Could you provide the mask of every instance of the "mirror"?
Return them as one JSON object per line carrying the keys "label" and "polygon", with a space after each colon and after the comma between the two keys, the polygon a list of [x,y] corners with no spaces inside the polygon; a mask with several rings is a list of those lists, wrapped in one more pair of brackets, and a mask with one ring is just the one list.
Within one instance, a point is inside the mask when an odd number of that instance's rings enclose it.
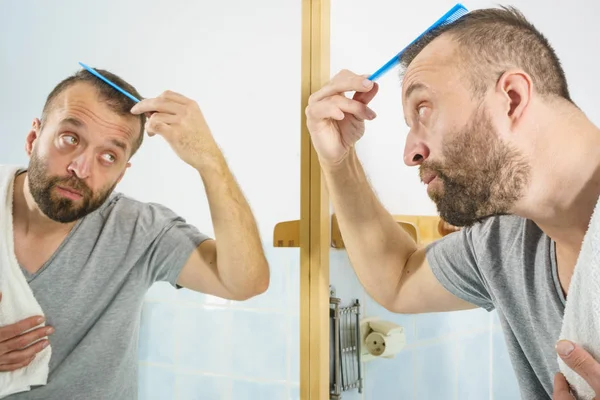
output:
{"label": "mirror", "polygon": [[[227,0],[219,2],[159,1],[104,1],[99,4],[65,0],[53,3],[0,1],[0,72],[3,82],[0,94],[1,147],[0,164],[28,165],[28,158],[24,148],[33,119],[39,117],[47,95],[58,82],[80,69],[78,62],[111,71],[133,84],[144,97],[153,98],[170,89],[198,103],[217,143],[254,214],[270,269],[269,290],[246,301],[235,301],[182,288],[177,290],[169,282],[156,282],[142,298],[130,298],[131,346],[125,350],[115,347],[111,337],[104,337],[104,353],[75,366],[50,364],[49,393],[59,396],[67,386],[93,378],[98,369],[124,369],[117,384],[144,399],[299,399],[299,249],[272,247],[273,228],[278,221],[299,219],[299,179],[301,2]],[[205,188],[196,170],[181,160],[161,135],[146,138],[116,190],[140,202],[162,204],[210,237],[216,237]],[[73,329],[94,330],[94,326],[80,327],[74,319],[60,326],[50,341],[56,352],[65,351],[58,333]],[[67,293],[72,282],[55,281],[48,287],[34,287],[35,296],[46,297],[42,290]],[[64,307],[81,314],[77,308],[90,302],[66,296]],[[55,321],[52,314],[46,315],[49,325]],[[110,332],[117,337],[123,334],[116,328]],[[139,382],[131,389],[126,380]],[[26,392],[15,399],[30,399]],[[61,376],[61,369],[74,374]],[[122,361],[136,365],[119,366]]]}

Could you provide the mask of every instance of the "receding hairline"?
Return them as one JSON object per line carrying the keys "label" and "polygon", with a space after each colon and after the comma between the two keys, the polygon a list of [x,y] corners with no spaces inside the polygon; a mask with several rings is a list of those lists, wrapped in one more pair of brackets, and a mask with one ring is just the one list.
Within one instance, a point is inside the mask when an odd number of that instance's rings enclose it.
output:
{"label": "receding hairline", "polygon": [[517,9],[511,6],[501,6],[492,8],[477,9],[473,10],[453,23],[439,27],[425,35],[407,48],[400,58],[401,70],[399,78],[403,79],[408,68],[424,49],[441,37],[450,37],[457,44],[458,56],[452,64],[459,67],[460,72],[468,74],[475,93],[482,94],[494,78],[499,78],[503,72],[513,68],[521,69],[531,77],[538,93],[545,97],[561,97],[572,103],[564,71],[560,61],[548,39]]}
{"label": "receding hairline", "polygon": [[[420,50],[406,67],[401,66],[399,74],[401,80],[403,96],[403,101],[408,100],[413,92],[428,90],[432,90],[425,80],[419,79],[410,79],[408,86],[405,86],[407,73],[416,62],[420,65],[421,61],[437,70],[437,74],[439,69],[448,69],[450,74],[455,74],[463,78],[465,77],[463,68],[464,62],[461,58],[460,49],[460,44],[450,35],[443,34],[434,39]],[[431,49],[431,46],[444,46],[445,52],[443,53],[434,48],[430,54],[425,53],[425,48]],[[441,57],[431,62],[428,57]],[[447,43],[438,43],[441,41],[447,41]],[[424,56],[426,60],[421,60]]]}
{"label": "receding hairline", "polygon": [[[142,145],[145,133],[145,125],[147,118],[145,114],[135,115],[131,114],[131,108],[135,105],[134,101],[99,79],[86,69],[81,69],[61,81],[50,91],[44,104],[41,117],[41,129],[45,124],[48,116],[54,109],[58,103],[60,96],[79,83],[86,83],[94,87],[96,91],[97,98],[111,109],[115,114],[126,117],[129,116],[139,119],[139,126],[137,138],[133,143],[132,157]],[[108,70],[93,68],[98,72],[135,96],[139,98],[143,98],[134,86],[121,77]]]}
{"label": "receding hairline", "polygon": [[[78,87],[86,86],[92,89],[100,103],[102,103],[103,97],[102,91],[95,85],[88,81],[83,80],[71,82],[65,87],[54,97],[50,101],[46,103],[42,112],[42,128],[50,116],[61,106],[60,104],[68,94],[69,92]],[[116,111],[108,105],[104,105],[108,110],[115,114],[127,119],[136,120],[139,126],[138,133],[135,129],[130,140],[130,150],[132,155],[136,152],[139,147],[140,137],[144,135],[144,127],[141,119],[132,114],[130,115],[120,113]],[[71,117],[67,117],[56,122],[60,124],[67,123],[80,127],[86,124],[78,118]],[[120,141],[118,143],[114,143],[117,147],[121,148],[125,151],[126,149]]]}
{"label": "receding hairline", "polygon": [[[45,104],[42,115],[47,115],[54,111],[59,103],[64,100],[64,97],[68,95],[69,91],[73,91],[75,88],[86,86],[92,89],[96,95],[96,98],[102,102],[104,96],[101,90],[94,84],[88,81],[82,80],[80,81],[75,81],[71,82]],[[109,106],[105,106],[110,109],[115,114],[122,115]],[[135,117],[133,114],[130,116]],[[121,116],[126,116],[124,114]]]}
{"label": "receding hairline", "polygon": [[[451,49],[446,53],[444,57],[436,62],[436,67],[449,67],[455,69],[458,73],[462,73],[466,70],[475,69],[470,66],[468,50],[457,38],[453,31],[440,33],[440,35],[435,37],[419,48],[408,54],[404,53],[400,58],[400,67],[399,76],[402,82],[411,66],[420,61],[426,51],[437,45],[444,45],[446,50],[451,45]],[[440,53],[434,53],[436,57]],[[444,41],[448,43],[439,44]]]}

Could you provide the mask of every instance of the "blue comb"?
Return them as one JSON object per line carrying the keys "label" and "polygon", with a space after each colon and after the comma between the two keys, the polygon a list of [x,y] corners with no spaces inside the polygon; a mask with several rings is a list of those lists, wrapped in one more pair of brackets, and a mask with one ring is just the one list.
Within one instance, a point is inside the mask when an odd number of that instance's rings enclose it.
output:
{"label": "blue comb", "polygon": [[373,81],[380,77],[398,64],[401,56],[407,48],[423,37],[423,36],[437,27],[451,23],[468,13],[468,11],[462,4],[458,3],[453,7],[432,25],[389,61],[369,77],[368,79]]}
{"label": "blue comb", "polygon": [[96,71],[92,68],[80,62],[79,63],[80,65],[92,74],[94,75],[108,84],[134,101],[135,102],[139,104],[140,100],[128,92],[109,80]]}

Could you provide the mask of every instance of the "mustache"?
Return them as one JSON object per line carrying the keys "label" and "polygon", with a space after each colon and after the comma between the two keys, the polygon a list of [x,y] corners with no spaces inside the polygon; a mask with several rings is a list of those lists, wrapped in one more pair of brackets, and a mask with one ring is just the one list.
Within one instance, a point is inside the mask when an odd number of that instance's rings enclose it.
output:
{"label": "mustache", "polygon": [[90,195],[93,193],[89,187],[84,181],[77,177],[73,175],[74,176],[62,177],[56,177],[52,178],[50,182],[51,186],[55,186],[59,185],[64,187],[78,192],[84,195]]}
{"label": "mustache", "polygon": [[434,174],[440,178],[445,178],[448,176],[444,173],[445,169],[443,166],[436,163],[429,162],[425,162],[420,165],[419,170],[419,176],[422,180],[425,175]]}
{"label": "mustache", "polygon": [[451,160],[446,160],[443,162],[429,160],[425,160],[419,167],[419,176],[422,180],[425,175],[434,174],[443,181],[453,181],[460,180],[465,171],[463,165],[459,162]]}

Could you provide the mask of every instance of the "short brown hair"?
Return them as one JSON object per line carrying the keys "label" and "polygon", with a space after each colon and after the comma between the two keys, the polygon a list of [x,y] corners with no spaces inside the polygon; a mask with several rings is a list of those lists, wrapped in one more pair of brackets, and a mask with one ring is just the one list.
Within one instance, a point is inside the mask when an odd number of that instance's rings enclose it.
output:
{"label": "short brown hair", "polygon": [[473,88],[476,94],[483,95],[491,84],[495,84],[500,76],[510,68],[521,68],[530,75],[536,91],[543,96],[558,96],[572,103],[564,71],[554,50],[547,40],[521,12],[514,7],[493,8],[473,10],[452,23],[435,29],[410,46],[400,58],[400,63],[405,69],[423,49],[436,38],[443,34],[448,34],[459,46],[459,62],[464,62],[473,82]]}
{"label": "short brown hair", "polygon": [[[133,116],[130,112],[131,108],[135,105],[134,101],[95,76],[85,69],[83,69],[66,78],[56,85],[47,98],[42,112],[41,125],[43,127],[49,114],[53,108],[55,99],[68,88],[78,83],[85,83],[93,85],[97,92],[100,99],[113,111],[122,116]],[[106,70],[93,68],[99,73],[131,94],[139,99],[143,98],[133,86],[117,75]],[[139,149],[143,141],[144,135],[144,128],[146,121],[146,116],[142,114],[139,116],[141,125],[139,135],[133,145],[132,156]]]}

